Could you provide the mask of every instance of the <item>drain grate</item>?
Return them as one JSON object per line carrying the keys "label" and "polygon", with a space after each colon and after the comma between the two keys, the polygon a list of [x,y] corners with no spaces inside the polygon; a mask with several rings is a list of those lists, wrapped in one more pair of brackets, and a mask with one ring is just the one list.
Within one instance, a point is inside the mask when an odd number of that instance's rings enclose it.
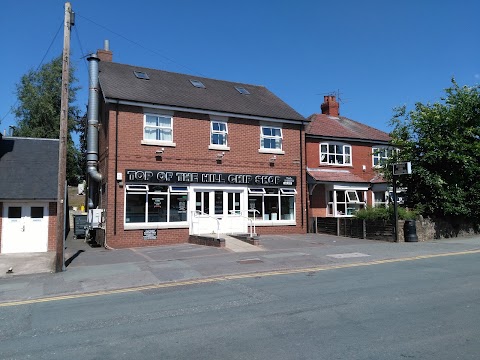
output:
{"label": "drain grate", "polygon": [[252,258],[250,259],[242,259],[237,261],[237,263],[244,264],[262,263],[264,262],[261,259],[257,258]]}

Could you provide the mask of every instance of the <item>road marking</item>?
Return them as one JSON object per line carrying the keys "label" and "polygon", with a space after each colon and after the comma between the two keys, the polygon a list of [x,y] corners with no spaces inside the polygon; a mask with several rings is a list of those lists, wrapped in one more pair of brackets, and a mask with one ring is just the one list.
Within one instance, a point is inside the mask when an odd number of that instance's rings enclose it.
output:
{"label": "road marking", "polygon": [[253,278],[271,276],[297,274],[349,268],[384,264],[411,261],[434,258],[474,254],[480,253],[480,249],[475,250],[469,250],[458,252],[424,255],[402,258],[377,260],[366,262],[343,264],[294,269],[268,271],[216,277],[209,278],[188,280],[175,282],[156,284],[112,290],[107,290],[88,293],[66,295],[15,301],[0,303],[0,307],[7,307],[32,304],[43,303],[65,300],[76,299],[101,296],[128,293],[156,289],[176,287],[191,285],[213,283],[223,281]]}
{"label": "road marking", "polygon": [[335,258],[340,259],[347,258],[366,257],[370,256],[370,255],[362,253],[342,253],[340,254],[336,254],[326,255],[326,256]]}

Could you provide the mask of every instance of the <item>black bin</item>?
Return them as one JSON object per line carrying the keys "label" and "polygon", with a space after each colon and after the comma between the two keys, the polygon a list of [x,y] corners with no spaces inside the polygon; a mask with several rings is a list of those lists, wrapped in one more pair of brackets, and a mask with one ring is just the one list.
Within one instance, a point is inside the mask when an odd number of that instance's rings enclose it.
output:
{"label": "black bin", "polygon": [[404,227],[404,236],[405,242],[418,242],[418,237],[416,231],[416,224],[415,220],[405,220]]}
{"label": "black bin", "polygon": [[87,224],[87,215],[74,215],[74,234],[75,238],[85,238],[86,230],[85,228]]}

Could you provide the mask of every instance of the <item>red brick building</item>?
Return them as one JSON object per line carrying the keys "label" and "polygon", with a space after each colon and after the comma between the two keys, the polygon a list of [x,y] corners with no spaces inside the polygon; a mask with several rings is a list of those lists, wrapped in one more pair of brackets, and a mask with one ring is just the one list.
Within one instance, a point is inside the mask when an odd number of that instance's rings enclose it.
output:
{"label": "red brick building", "polygon": [[368,205],[372,206],[385,205],[388,198],[387,183],[376,173],[376,167],[389,156],[389,134],[339,115],[339,105],[334,96],[325,96],[324,102],[321,106],[322,114],[313,114],[306,120],[310,121],[306,128],[306,155],[307,177],[309,197],[309,217],[345,217],[352,216],[355,211]]}
{"label": "red brick building", "polygon": [[254,222],[258,234],[306,233],[306,187],[304,163],[304,118],[265,87],[169,72],[112,62],[111,51],[98,51],[99,61],[98,168],[101,178],[97,186],[90,180],[93,208],[105,209],[101,230],[97,231],[97,238],[106,240],[106,245],[114,248],[168,244],[187,242],[190,235],[219,233],[246,233]]}

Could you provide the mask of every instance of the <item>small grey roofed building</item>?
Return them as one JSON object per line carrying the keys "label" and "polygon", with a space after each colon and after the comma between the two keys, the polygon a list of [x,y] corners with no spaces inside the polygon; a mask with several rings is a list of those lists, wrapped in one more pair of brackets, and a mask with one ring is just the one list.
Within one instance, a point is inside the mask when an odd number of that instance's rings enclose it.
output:
{"label": "small grey roofed building", "polygon": [[[115,63],[101,61],[99,65],[99,82],[104,97],[107,102],[114,102],[121,101],[132,102],[132,105],[145,106],[155,105],[182,111],[215,112],[226,114],[231,116],[278,119],[304,123],[305,118],[263,86],[254,85],[218,80],[196,76]],[[205,87],[195,87],[189,80],[199,80]],[[141,79],[136,76],[135,72],[145,73],[149,79]],[[249,94],[243,94],[235,87],[242,87],[247,90]]]}
{"label": "small grey roofed building", "polygon": [[56,201],[58,188],[58,165],[59,139],[44,139],[12,137],[4,137],[0,139],[0,201],[11,200],[52,200]]}

